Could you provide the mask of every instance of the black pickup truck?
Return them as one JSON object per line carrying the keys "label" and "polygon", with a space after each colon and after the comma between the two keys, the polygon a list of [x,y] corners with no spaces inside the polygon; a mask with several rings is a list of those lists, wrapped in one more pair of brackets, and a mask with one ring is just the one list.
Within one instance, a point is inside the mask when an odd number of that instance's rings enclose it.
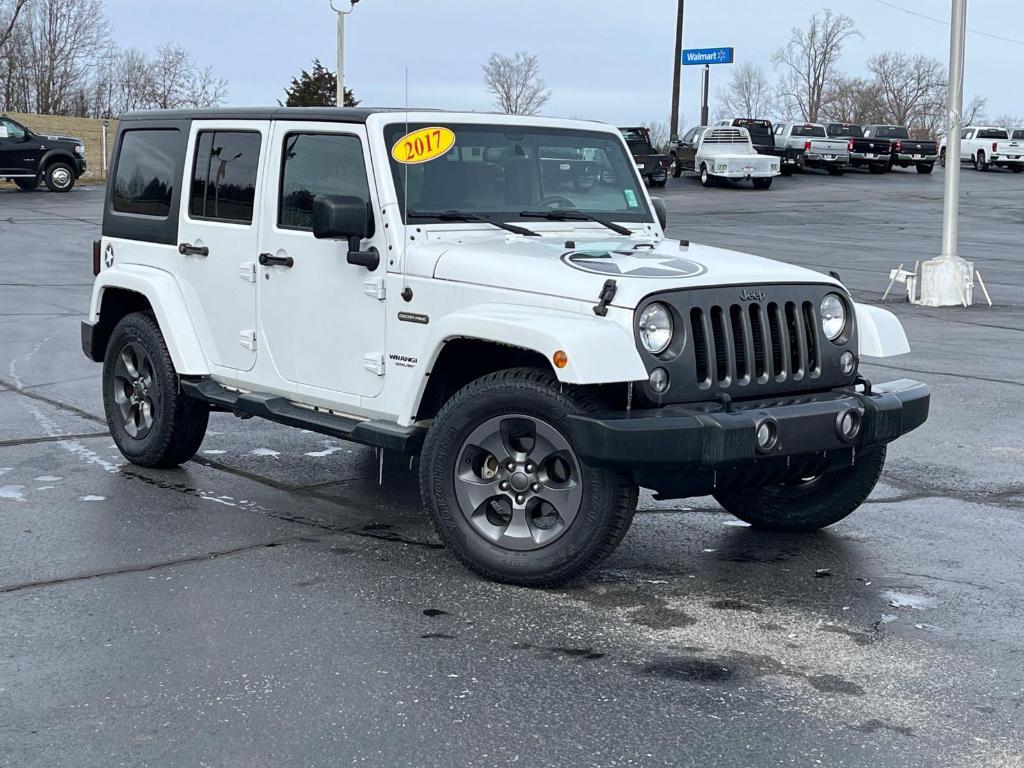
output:
{"label": "black pickup truck", "polygon": [[0,178],[13,180],[20,189],[28,191],[34,190],[42,180],[52,192],[69,192],[86,169],[84,143],[78,138],[39,135],[7,116],[0,116]]}
{"label": "black pickup truck", "polygon": [[667,182],[669,169],[671,162],[669,155],[659,153],[652,143],[649,129],[645,127],[620,127],[619,130],[624,138],[642,177],[651,187],[664,187]]}
{"label": "black pickup truck", "polygon": [[827,135],[831,138],[844,138],[848,140],[851,167],[860,168],[866,167],[871,173],[880,174],[887,172],[891,167],[891,143],[887,138],[866,136],[864,129],[860,125],[845,123],[825,123]]}
{"label": "black pickup truck", "polygon": [[864,136],[872,139],[889,140],[891,148],[887,166],[891,170],[896,164],[905,169],[914,164],[918,173],[930,174],[939,156],[939,150],[937,141],[911,139],[907,128],[902,126],[888,125],[864,125],[863,130]]}
{"label": "black pickup truck", "polygon": [[804,167],[806,150],[789,146],[783,147],[776,146],[774,139],[774,130],[771,121],[763,119],[743,118],[734,118],[718,121],[717,126],[745,127],[750,135],[753,147],[759,154],[772,155],[780,157],[780,171],[783,176],[789,176]]}

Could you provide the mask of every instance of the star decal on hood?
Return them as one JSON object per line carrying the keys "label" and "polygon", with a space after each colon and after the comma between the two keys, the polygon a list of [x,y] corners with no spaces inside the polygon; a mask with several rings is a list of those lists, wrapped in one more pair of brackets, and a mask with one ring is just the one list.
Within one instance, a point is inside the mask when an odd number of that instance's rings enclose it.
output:
{"label": "star decal on hood", "polygon": [[644,278],[669,278],[692,277],[702,274],[706,271],[705,267],[690,260],[669,254],[653,252],[619,251],[591,252],[577,251],[563,255],[562,259],[568,265],[579,270],[607,276],[637,277]]}

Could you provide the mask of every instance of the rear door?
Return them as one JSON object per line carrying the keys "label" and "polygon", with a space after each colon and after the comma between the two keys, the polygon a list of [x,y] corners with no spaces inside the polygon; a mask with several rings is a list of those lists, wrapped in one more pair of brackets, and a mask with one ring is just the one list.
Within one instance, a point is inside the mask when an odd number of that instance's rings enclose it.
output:
{"label": "rear door", "polygon": [[256,266],[258,258],[259,191],[262,187],[263,161],[269,130],[268,121],[193,121],[190,135],[179,225],[178,275],[185,299],[208,357],[217,366],[236,371],[250,371],[256,362]]}
{"label": "rear door", "polygon": [[697,146],[701,133],[700,128],[692,128],[681,140],[680,145],[677,151],[677,157],[681,168],[686,171],[696,171],[695,165]]}

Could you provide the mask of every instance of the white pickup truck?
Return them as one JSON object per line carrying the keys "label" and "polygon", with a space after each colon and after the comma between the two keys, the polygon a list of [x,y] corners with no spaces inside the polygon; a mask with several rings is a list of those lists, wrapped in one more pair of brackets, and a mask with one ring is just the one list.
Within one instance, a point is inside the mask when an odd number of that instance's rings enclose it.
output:
{"label": "white pickup truck", "polygon": [[[971,162],[976,170],[987,171],[992,166],[1008,168],[1017,174],[1024,169],[1024,139],[1020,131],[1014,131],[1015,138],[1010,138],[1010,132],[1005,128],[989,126],[972,126],[963,129],[961,133],[960,162]],[[946,165],[946,142],[944,137],[940,149],[940,164]]]}
{"label": "white pickup truck", "polygon": [[697,127],[690,130],[680,142],[676,150],[678,167],[685,171],[698,173],[703,186],[708,187],[726,179],[750,179],[755,189],[763,190],[770,188],[773,177],[780,175],[780,158],[776,156],[762,155],[754,149],[749,132],[745,127]]}
{"label": "white pickup truck", "polygon": [[777,147],[786,147],[803,148],[805,152],[804,167],[823,168],[831,175],[840,176],[844,174],[850,160],[850,141],[846,139],[828,139],[825,126],[818,123],[806,123],[784,122],[775,125],[775,143]]}

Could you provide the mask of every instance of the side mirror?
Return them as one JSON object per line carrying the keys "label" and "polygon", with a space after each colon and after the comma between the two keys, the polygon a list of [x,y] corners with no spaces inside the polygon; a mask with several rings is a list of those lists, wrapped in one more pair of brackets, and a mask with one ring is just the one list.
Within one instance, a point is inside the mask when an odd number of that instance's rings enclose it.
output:
{"label": "side mirror", "polygon": [[667,208],[663,199],[659,197],[652,197],[651,199],[655,212],[657,218],[662,229],[665,230],[667,226]]}
{"label": "side mirror", "polygon": [[366,252],[360,250],[360,241],[371,234],[371,216],[368,203],[359,197],[351,196],[316,196],[313,202],[313,236],[318,239],[348,239],[347,259],[349,263],[365,267],[373,272],[379,265],[380,259],[375,247]]}

